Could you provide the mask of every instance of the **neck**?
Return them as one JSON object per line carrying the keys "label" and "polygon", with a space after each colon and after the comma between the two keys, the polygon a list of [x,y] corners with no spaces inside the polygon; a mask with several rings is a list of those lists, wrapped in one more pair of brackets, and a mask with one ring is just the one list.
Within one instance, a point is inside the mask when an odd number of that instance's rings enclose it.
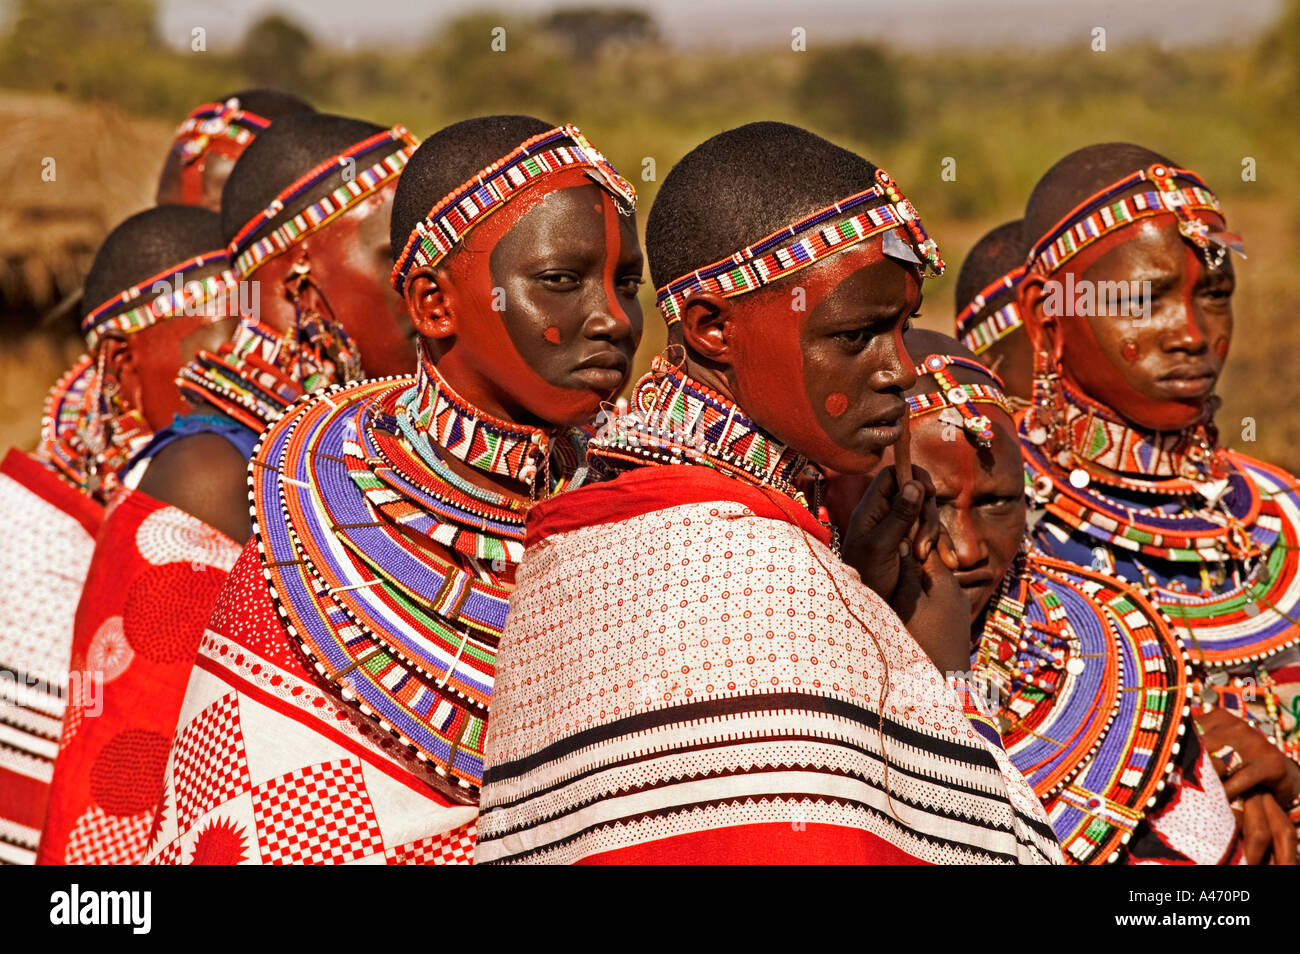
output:
{"label": "neck", "polygon": [[602,469],[617,471],[631,467],[670,464],[695,464],[709,467],[729,477],[778,491],[807,506],[807,500],[793,483],[807,463],[804,458],[775,439],[746,415],[741,407],[723,391],[708,386],[689,375],[689,361],[678,368],[661,355],[653,360],[651,371],[636,384],[629,410],[612,418],[590,445],[589,455]]}
{"label": "neck", "polygon": [[415,384],[398,402],[398,425],[419,453],[434,453],[458,474],[480,486],[501,490],[519,496],[528,496],[545,480],[552,432],[497,418],[478,408],[459,395],[440,374],[432,359],[422,350]]}
{"label": "neck", "polygon": [[1089,398],[1068,382],[1063,382],[1062,391],[1065,403],[1065,436],[1068,450],[1074,457],[1090,466],[1120,474],[1133,474],[1151,477],[1181,477],[1191,479],[1205,479],[1217,451],[1217,433],[1212,423],[1203,423],[1172,431],[1160,431],[1144,428],[1125,419],[1115,411]]}

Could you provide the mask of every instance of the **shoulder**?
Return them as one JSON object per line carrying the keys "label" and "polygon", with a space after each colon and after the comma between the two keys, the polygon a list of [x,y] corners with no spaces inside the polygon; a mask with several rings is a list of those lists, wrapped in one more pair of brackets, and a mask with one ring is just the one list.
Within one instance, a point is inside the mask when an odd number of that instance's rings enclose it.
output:
{"label": "shoulder", "polygon": [[1292,488],[1297,482],[1296,477],[1282,468],[1234,450],[1227,450],[1227,456],[1238,469],[1247,473],[1257,485],[1262,482],[1271,485],[1267,489]]}
{"label": "shoulder", "polygon": [[192,515],[237,541],[247,540],[249,533],[247,494],[247,460],[227,439],[215,433],[197,433],[180,438],[167,445],[152,459],[137,488],[140,492]]}

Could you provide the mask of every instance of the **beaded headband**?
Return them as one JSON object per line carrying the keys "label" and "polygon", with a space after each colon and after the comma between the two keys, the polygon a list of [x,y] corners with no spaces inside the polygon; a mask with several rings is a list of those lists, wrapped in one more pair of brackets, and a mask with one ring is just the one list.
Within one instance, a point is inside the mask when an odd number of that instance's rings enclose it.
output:
{"label": "beaded headband", "polygon": [[391,275],[392,285],[399,295],[403,294],[407,276],[414,267],[433,267],[446,258],[469,231],[500,209],[535,181],[568,168],[588,168],[597,183],[629,207],[635,210],[636,190],[582,134],[574,125],[566,124],[530,138],[506,156],[481,170],[455,190],[438,201],[423,220],[416,225],[397,259]]}
{"label": "beaded headband", "polygon": [[1007,292],[1013,292],[1022,283],[1026,273],[1024,266],[1020,266],[995,280],[979,292],[955,317],[955,336],[968,348],[977,355],[981,354],[992,345],[1022,326],[1023,322],[1014,298],[1007,304],[984,317],[980,318],[989,301]]}
{"label": "beaded headband", "polygon": [[[994,436],[991,421],[987,415],[977,414],[971,405],[984,404],[993,406],[1012,416],[1003,388],[1004,384],[997,374],[980,363],[960,356],[930,354],[915,369],[916,375],[931,375],[939,385],[941,391],[920,394],[907,397],[909,416],[915,418],[949,407],[955,408],[960,415],[962,428],[982,447],[990,447]],[[952,364],[975,370],[994,381],[995,385],[959,384],[948,369]]]}
{"label": "beaded headband", "polygon": [[[717,262],[670,281],[658,291],[656,301],[669,326],[679,320],[689,297],[703,292],[732,297],[751,292],[876,235],[904,225],[911,234],[913,245],[932,275],[941,275],[945,266],[935,241],[928,236],[915,209],[884,169],[876,169],[877,185],[818,211]],[[840,218],[846,212],[880,200],[884,202],[846,218]],[[790,243],[798,234],[815,227],[816,231]]]}
{"label": "beaded headband", "polygon": [[[1177,217],[1179,232],[1199,248],[1207,251],[1213,246],[1223,254],[1230,250],[1243,254],[1241,238],[1233,233],[1211,233],[1207,222],[1193,212],[1222,213],[1218,199],[1199,176],[1189,171],[1156,163],[1121,179],[1080,203],[1030,249],[1026,263],[1028,271],[1050,275],[1072,257],[1104,236],[1142,219],[1170,212]],[[1121,198],[1114,197],[1144,181],[1154,183],[1158,190],[1140,192]],[[1175,179],[1190,181],[1192,186],[1178,187]]]}
{"label": "beaded headband", "polygon": [[[333,221],[398,177],[419,142],[403,126],[398,125],[389,130],[374,134],[312,169],[284,190],[261,212],[256,215],[236,234],[228,247],[236,275],[242,281],[267,261],[281,254],[313,232]],[[261,238],[254,237],[296,200],[329,178],[348,168],[354,168],[353,177]],[[397,145],[397,149],[388,153],[367,168],[355,169],[358,160]]]}
{"label": "beaded headband", "polygon": [[179,126],[173,138],[185,165],[198,161],[212,146],[228,141],[240,152],[259,133],[269,127],[271,121],[253,112],[241,109],[238,98],[233,97],[223,103],[206,103],[195,108]]}
{"label": "beaded headband", "polygon": [[[226,253],[224,249],[203,253],[176,265],[129,288],[100,305],[86,315],[80,326],[89,351],[93,352],[104,334],[115,331],[128,335],[138,332],[167,318],[198,315],[224,318],[226,313],[217,314],[214,305],[237,287],[238,283],[230,269],[223,269],[220,273],[184,282],[178,287],[172,287],[171,279],[186,272],[210,264],[227,262]],[[117,309],[139,300],[158,283],[166,285],[169,290],[148,301],[123,311]]]}

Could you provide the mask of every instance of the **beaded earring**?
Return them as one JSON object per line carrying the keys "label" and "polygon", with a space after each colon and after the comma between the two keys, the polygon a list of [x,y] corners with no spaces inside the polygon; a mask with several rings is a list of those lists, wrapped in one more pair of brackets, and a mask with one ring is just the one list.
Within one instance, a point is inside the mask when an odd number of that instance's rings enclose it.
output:
{"label": "beaded earring", "polygon": [[1027,413],[1027,437],[1030,442],[1043,448],[1044,453],[1066,468],[1073,464],[1073,458],[1068,448],[1068,438],[1066,430],[1066,403],[1062,389],[1059,371],[1049,352],[1043,349],[1037,349],[1034,356],[1034,369],[1032,389],[1032,402]]}
{"label": "beaded earring", "polygon": [[[358,348],[334,315],[326,297],[314,280],[308,251],[302,249],[282,284],[286,297],[294,306],[296,347],[300,369],[305,361],[313,365],[325,379],[336,382],[359,380],[363,375]],[[305,373],[300,379],[306,384],[310,375]]]}

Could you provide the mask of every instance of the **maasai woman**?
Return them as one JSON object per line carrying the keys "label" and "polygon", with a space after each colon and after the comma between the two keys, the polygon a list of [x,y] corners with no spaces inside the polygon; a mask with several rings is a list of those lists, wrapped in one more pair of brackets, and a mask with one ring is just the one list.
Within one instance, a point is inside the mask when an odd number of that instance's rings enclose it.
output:
{"label": "maasai woman", "polygon": [[631,409],[604,423],[588,454],[595,481],[532,509],[526,553],[502,642],[476,857],[479,862],[852,862],[885,863],[1060,862],[1060,850],[1035,794],[1008,761],[989,726],[972,723],[942,670],[968,667],[967,603],[935,547],[939,524],[924,481],[887,471],[847,527],[842,564],[824,510],[795,486],[808,460],[849,474],[869,471],[903,430],[903,390],[916,380],[900,334],[919,304],[922,275],[943,268],[937,249],[893,179],[866,160],[795,126],[759,122],[717,135],[688,154],[665,179],[648,223],[647,242],[660,308],[670,325],[670,350],[635,387]]}
{"label": "maasai woman", "polygon": [[1228,231],[1217,199],[1199,176],[1148,150],[1126,143],[1084,148],[1060,161],[1039,181],[1027,205],[1024,228],[1032,243],[1017,298],[1035,351],[1034,403],[1019,421],[1034,502],[1044,513],[1034,533],[1039,548],[1058,558],[1107,573],[1136,586],[1173,621],[1193,662],[1204,746],[1224,763],[1229,798],[1245,797],[1244,811],[1266,814],[1276,829],[1300,792],[1300,767],[1291,758],[1298,750],[1295,692],[1300,686],[1300,499],[1293,476],[1220,445],[1214,421],[1216,383],[1226,358],[1232,332],[1233,267],[1229,252],[1241,249],[1240,238]]}
{"label": "maasai woman", "polygon": [[[258,433],[305,389],[361,376],[357,342],[373,348],[375,372],[404,367],[409,341],[375,258],[388,250],[387,228],[396,180],[415,143],[401,127],[388,130],[352,119],[314,114],[281,120],[244,153],[229,180],[219,239],[234,268],[228,304],[245,312],[232,341],[199,353],[181,374],[190,409],[163,428],[134,458],[126,479],[131,488],[119,494],[101,531],[82,596],[72,654],[74,668],[93,663],[99,643],[113,638],[130,648],[101,692],[101,714],[89,720],[74,705],[61,746],[41,856],[44,862],[134,863],[143,851],[154,824],[166,755],[200,637],[222,584],[249,534],[245,473]],[[109,794],[110,779],[134,793],[128,800]],[[169,392],[173,406],[185,407],[174,384]]]}
{"label": "maasai woman", "polygon": [[578,130],[516,115],[464,121],[435,134],[416,151],[400,182],[392,216],[393,281],[419,334],[418,373],[326,389],[295,404],[262,438],[250,470],[255,534],[228,580],[202,643],[172,747],[155,861],[466,863],[471,855],[498,640],[522,547],[524,513],[531,501],[559,489],[579,460],[564,426],[587,423],[624,382],[642,325],[636,297],[643,265],[632,214],[634,192]]}

